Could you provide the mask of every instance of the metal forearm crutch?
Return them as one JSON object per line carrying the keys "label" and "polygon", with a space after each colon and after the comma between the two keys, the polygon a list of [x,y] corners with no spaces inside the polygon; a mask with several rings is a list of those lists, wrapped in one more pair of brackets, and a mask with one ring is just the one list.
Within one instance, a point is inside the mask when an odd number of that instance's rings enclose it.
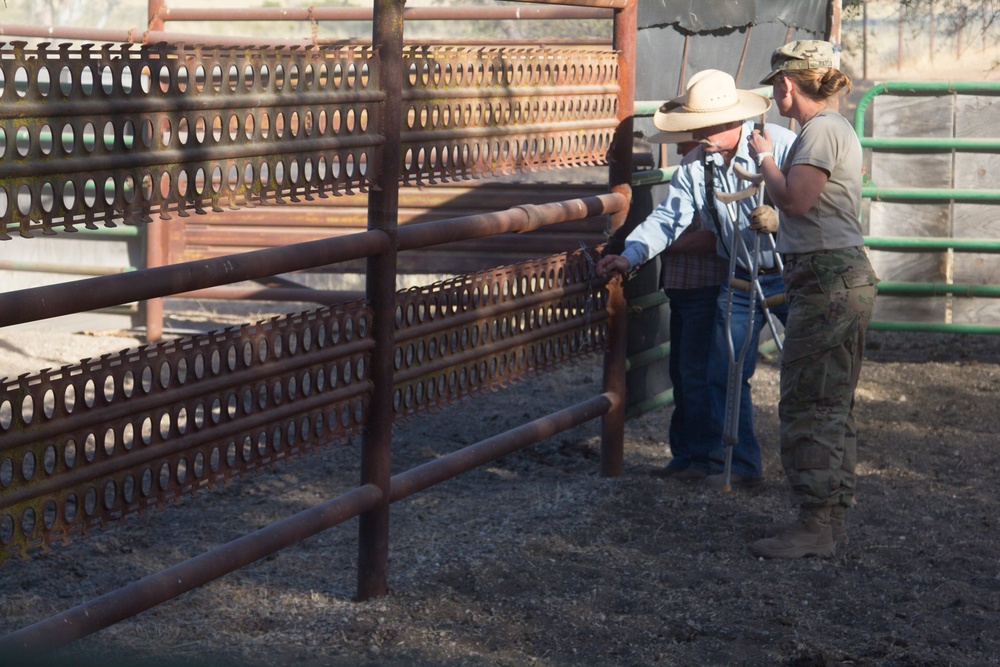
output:
{"label": "metal forearm crutch", "polygon": [[[763,181],[761,175],[746,171],[738,165],[734,165],[734,171],[738,177],[751,183],[751,187],[734,193],[720,193],[716,195],[718,200],[727,204],[746,198],[757,196],[758,205],[763,205],[764,201]],[[785,297],[784,293],[770,297],[766,297],[755,275],[752,285],[738,280],[738,285],[743,286],[745,292],[753,288],[760,299],[765,316],[779,352],[783,351],[783,344],[771,308],[784,303]],[[783,271],[783,263],[777,251],[775,240],[772,234],[768,233],[766,237],[769,243],[776,267]],[[749,259],[745,244],[740,247],[743,251],[742,258],[745,264],[749,266],[753,260]]]}
{"label": "metal forearm crutch", "polygon": [[[746,291],[754,291],[760,300],[763,312],[779,352],[783,351],[783,344],[771,308],[783,304],[785,299],[784,292],[767,298],[760,284],[759,279],[755,276],[751,281],[745,282],[734,277],[730,279],[734,287],[738,287]],[[781,259],[777,252],[774,240],[771,234],[766,235],[769,242],[776,265],[779,269],[783,269]],[[745,244],[740,244],[743,260],[748,265],[753,263],[753,259],[749,255]],[[759,246],[759,240],[760,234],[757,234],[757,239],[755,245],[755,254]]]}
{"label": "metal forearm crutch", "polygon": [[[749,311],[747,332],[739,353],[736,352],[731,326],[734,290],[742,287],[735,275],[736,267],[736,247],[738,243],[744,257],[748,252],[743,238],[734,223],[730,245],[729,280],[725,318],[725,325],[729,356],[729,361],[723,434],[725,445],[724,479],[723,490],[727,491],[731,490],[731,472],[733,448],[738,442],[740,403],[740,394],[743,366],[752,337],[749,333],[753,328],[755,319],[757,290],[749,289]],[[755,277],[759,269],[759,235],[756,234],[751,266],[752,283],[757,284]]]}
{"label": "metal forearm crutch", "polygon": [[[768,300],[758,280],[760,253],[760,234],[755,234],[752,257],[738,229],[734,219],[730,256],[729,285],[725,323],[727,334],[730,362],[727,390],[725,418],[723,432],[726,449],[725,456],[723,490],[731,490],[731,474],[733,447],[738,443],[740,400],[743,366],[752,338],[750,333],[754,329],[757,296],[761,299],[762,308],[778,348],[782,350],[782,344],[770,307],[784,301],[784,293]],[[731,326],[733,299],[733,290],[739,288],[749,293],[749,308],[747,330],[740,352],[736,355]],[[762,205],[764,200],[764,185],[761,180],[755,188],[725,197],[720,193],[719,198],[727,205],[737,199],[758,195],[758,205]],[[745,264],[750,267],[750,280],[747,284],[735,277],[737,246]],[[767,234],[777,266],[781,267],[773,237]]]}

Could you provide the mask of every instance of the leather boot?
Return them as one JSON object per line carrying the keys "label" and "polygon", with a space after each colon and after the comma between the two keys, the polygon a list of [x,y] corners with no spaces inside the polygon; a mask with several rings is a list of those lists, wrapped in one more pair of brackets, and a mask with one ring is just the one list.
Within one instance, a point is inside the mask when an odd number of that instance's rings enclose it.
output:
{"label": "leather boot", "polygon": [[836,544],[833,539],[830,523],[831,507],[804,507],[800,509],[798,521],[786,532],[772,538],[767,538],[754,542],[750,548],[760,557],[794,559],[809,556],[830,557],[835,554]]}
{"label": "leather boot", "polygon": [[[845,507],[841,505],[831,507],[830,523],[832,538],[838,547],[846,547],[849,542],[849,538],[846,532],[845,515]],[[780,524],[768,526],[764,529],[763,534],[765,538],[773,538],[788,532],[798,526],[799,520],[792,522],[788,522]]]}
{"label": "leather boot", "polygon": [[834,541],[838,547],[846,547],[849,542],[849,539],[846,532],[845,513],[846,508],[842,505],[838,505],[831,508],[830,519],[831,534]]}

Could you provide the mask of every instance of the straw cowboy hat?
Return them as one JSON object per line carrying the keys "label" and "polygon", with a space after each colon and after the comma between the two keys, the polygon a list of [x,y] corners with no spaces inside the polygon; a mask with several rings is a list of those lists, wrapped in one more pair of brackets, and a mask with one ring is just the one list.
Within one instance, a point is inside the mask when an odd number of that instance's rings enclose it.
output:
{"label": "straw cowboy hat", "polygon": [[[648,141],[654,143],[676,143],[676,144],[695,141],[692,132],[675,132],[661,131],[648,137]],[[662,104],[657,111],[654,117],[654,124],[656,124],[656,118],[662,115],[678,109],[682,106],[679,102],[673,101],[669,101]]]}
{"label": "straw cowboy hat", "polygon": [[[761,116],[772,106],[770,99],[757,93],[737,89],[733,77],[725,72],[710,69],[701,71],[691,77],[683,96],[667,102],[654,114],[653,122],[656,128],[666,133],[687,133],[700,129]],[[651,141],[666,141],[652,138]]]}

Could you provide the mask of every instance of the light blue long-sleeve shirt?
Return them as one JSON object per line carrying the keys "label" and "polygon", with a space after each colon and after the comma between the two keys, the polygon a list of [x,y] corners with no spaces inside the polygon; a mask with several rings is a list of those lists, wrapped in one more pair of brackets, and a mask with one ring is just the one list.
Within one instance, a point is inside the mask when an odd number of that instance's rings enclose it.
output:
{"label": "light blue long-sleeve shirt", "polygon": [[[750,197],[727,205],[717,201],[706,203],[704,147],[699,145],[684,158],[672,177],[666,197],[643,222],[628,235],[622,255],[628,260],[631,270],[655,257],[674,241],[691,223],[697,213],[717,235],[716,249],[720,256],[728,260],[732,232],[735,220],[750,252],[754,247],[754,232],[747,227],[749,213],[760,203],[757,197]],[[749,155],[746,140],[754,126],[753,121],[744,121],[736,154],[728,167],[720,153],[708,154],[708,163],[715,176],[714,185],[715,192],[734,192],[747,188],[752,184],[737,178],[733,166],[739,164],[752,174],[759,171],[755,162]],[[781,167],[796,136],[792,131],[778,125],[767,123],[766,128],[775,144],[772,150],[775,163]],[[761,244],[759,269],[770,269],[776,266],[773,250],[769,244]],[[708,205],[715,206],[723,237],[720,237]],[[737,261],[742,268],[750,270],[741,253],[737,252]]]}

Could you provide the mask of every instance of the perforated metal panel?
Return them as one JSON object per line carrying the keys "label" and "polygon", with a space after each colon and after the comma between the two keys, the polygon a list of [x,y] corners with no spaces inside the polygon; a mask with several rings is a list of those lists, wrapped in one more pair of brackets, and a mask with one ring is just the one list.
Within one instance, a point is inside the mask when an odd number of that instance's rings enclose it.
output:
{"label": "perforated metal panel", "polygon": [[424,47],[404,48],[403,129],[403,179],[406,184],[494,176],[543,168],[604,164],[617,122],[618,66],[615,52],[562,49]]}
{"label": "perforated metal panel", "polygon": [[344,440],[364,425],[369,392],[370,312],[364,304],[356,303],[275,319],[127,351],[5,382],[0,389],[0,559],[41,549],[97,527],[111,526],[124,518],[295,455]]}
{"label": "perforated metal panel", "polygon": [[147,220],[156,212],[163,218],[271,202],[291,201],[364,189],[375,163],[374,149],[384,141],[378,131],[376,105],[385,98],[379,88],[377,56],[370,48],[244,49],[159,44],[154,46],[114,45],[28,49],[23,41],[0,46],[0,234],[41,232]]}

